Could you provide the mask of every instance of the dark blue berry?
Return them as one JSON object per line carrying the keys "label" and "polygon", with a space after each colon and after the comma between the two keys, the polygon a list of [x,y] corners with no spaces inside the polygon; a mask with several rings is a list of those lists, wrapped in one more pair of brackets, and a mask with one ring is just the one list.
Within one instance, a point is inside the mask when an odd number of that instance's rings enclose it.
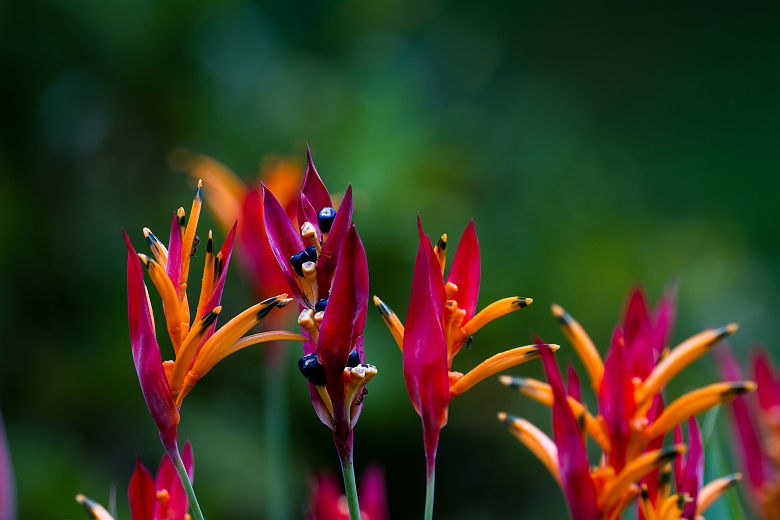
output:
{"label": "dark blue berry", "polygon": [[317,258],[316,246],[307,246],[304,251],[306,254],[307,259],[312,262],[316,262]]}
{"label": "dark blue berry", "polygon": [[336,210],[331,207],[325,207],[319,211],[318,216],[318,224],[321,232],[329,232],[331,228],[336,215]]}
{"label": "dark blue berry", "polygon": [[357,350],[353,350],[350,354],[348,358],[347,365],[345,366],[352,368],[357,367],[360,363],[360,359]]}
{"label": "dark blue berry", "polygon": [[317,312],[321,312],[325,310],[328,303],[329,298],[324,298],[315,303],[315,311]]}
{"label": "dark blue berry", "polygon": [[299,359],[298,364],[299,369],[304,377],[311,383],[316,386],[322,386],[326,384],[326,377],[324,367],[319,362],[315,353],[311,353]]}
{"label": "dark blue berry", "polygon": [[308,256],[305,250],[291,256],[289,260],[295,271],[299,276],[303,276],[302,267],[303,263],[309,261]]}

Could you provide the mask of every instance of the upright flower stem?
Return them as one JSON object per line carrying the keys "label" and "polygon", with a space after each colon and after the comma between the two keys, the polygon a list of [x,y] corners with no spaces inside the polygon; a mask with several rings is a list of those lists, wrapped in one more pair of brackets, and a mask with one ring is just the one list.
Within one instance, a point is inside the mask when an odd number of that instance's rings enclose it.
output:
{"label": "upright flower stem", "polygon": [[339,449],[346,494],[350,516],[350,520],[361,520],[360,511],[355,477],[354,466],[351,452],[343,455]]}
{"label": "upright flower stem", "polygon": [[435,465],[431,465],[428,470],[428,473],[426,485],[426,494],[425,507],[424,520],[431,520],[433,517],[434,495],[435,483]]}
{"label": "upright flower stem", "polygon": [[268,518],[276,520],[288,520],[290,516],[288,494],[289,490],[287,466],[289,448],[288,441],[288,419],[287,414],[285,364],[287,357],[287,349],[280,343],[268,344],[268,350],[265,357],[265,384],[264,399],[267,460],[266,473],[268,504],[267,508]]}
{"label": "upright flower stem", "polygon": [[177,448],[170,450],[168,450],[168,454],[171,458],[173,462],[183,486],[188,498],[191,512],[194,520],[204,520],[203,512],[202,513],[186,469]]}

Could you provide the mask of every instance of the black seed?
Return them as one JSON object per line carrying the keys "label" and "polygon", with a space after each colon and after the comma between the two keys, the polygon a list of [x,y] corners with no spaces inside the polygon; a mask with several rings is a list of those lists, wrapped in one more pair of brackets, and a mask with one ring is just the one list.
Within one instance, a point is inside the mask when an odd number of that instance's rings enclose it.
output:
{"label": "black seed", "polygon": [[324,386],[326,383],[326,377],[324,367],[319,362],[315,353],[312,353],[301,358],[298,362],[298,366],[303,376],[307,378],[309,382],[316,386]]}
{"label": "black seed", "polygon": [[354,368],[360,364],[360,359],[357,350],[353,350],[350,354],[348,358],[347,364],[346,366],[350,368]]}
{"label": "black seed", "polygon": [[329,232],[331,228],[336,215],[336,210],[331,207],[325,207],[319,211],[318,216],[318,224],[321,232]]}
{"label": "black seed", "polygon": [[314,308],[316,312],[322,312],[325,310],[329,300],[330,299],[326,297],[316,302],[315,306]]}
{"label": "black seed", "polygon": [[307,259],[312,262],[316,262],[317,258],[317,254],[315,246],[307,246],[304,251],[306,254]]}
{"label": "black seed", "polygon": [[299,276],[303,276],[302,268],[302,264],[308,261],[308,256],[305,250],[291,256],[289,260],[295,271]]}

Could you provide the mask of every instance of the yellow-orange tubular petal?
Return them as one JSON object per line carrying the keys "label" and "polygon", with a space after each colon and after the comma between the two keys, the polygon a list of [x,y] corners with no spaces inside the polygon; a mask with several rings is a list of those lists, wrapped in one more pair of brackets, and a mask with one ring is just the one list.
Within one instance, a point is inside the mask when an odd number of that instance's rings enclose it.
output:
{"label": "yellow-orange tubular petal", "polygon": [[[458,379],[456,383],[450,386],[450,400],[466,391],[481,381],[499,372],[539,357],[539,349],[537,345],[530,345],[528,346],[518,347],[495,355],[487,359]],[[553,344],[548,346],[554,351],[558,350],[560,346]]]}
{"label": "yellow-orange tubular petal", "polygon": [[548,436],[527,420],[513,416],[500,412],[497,418],[508,427],[510,432],[532,452],[544,465],[559,484],[561,484],[559,472],[557,448],[555,444]]}
{"label": "yellow-orange tubular petal", "polygon": [[640,493],[639,487],[635,484],[631,484],[623,495],[622,499],[618,503],[607,516],[607,520],[617,520],[622,512],[633,502]]}
{"label": "yellow-orange tubular petal", "polygon": [[676,374],[707,352],[720,341],[735,332],[739,327],[733,323],[723,327],[706,330],[686,340],[673,349],[669,354],[659,362],[637,391],[636,400],[638,408],[649,402]]}
{"label": "yellow-orange tubular petal", "polygon": [[200,377],[205,376],[218,362],[241,349],[257,344],[272,341],[303,341],[307,338],[303,336],[289,331],[268,331],[244,337],[232,344],[223,343],[216,351],[212,351],[210,355],[197,357],[191,371],[196,372]]}
{"label": "yellow-orange tubular petal", "polygon": [[684,452],[686,446],[679,444],[674,446],[662,448],[651,452],[644,453],[630,461],[623,469],[606,487],[600,499],[603,511],[610,511],[620,500],[624,493],[631,485],[639,480],[652,470],[672,460]]}
{"label": "yellow-orange tubular petal", "polygon": [[375,305],[378,309],[383,320],[387,326],[400,349],[403,351],[403,347],[404,327],[395,313],[380,299],[374,295],[373,300]]}
{"label": "yellow-orange tubular petal", "polygon": [[683,509],[689,498],[688,494],[687,493],[680,495],[673,495],[668,497],[662,502],[658,511],[658,518],[662,520],[676,520],[680,518]]}
{"label": "yellow-orange tubular petal", "polygon": [[494,302],[489,305],[479,312],[462,327],[460,331],[461,337],[464,339],[472,335],[488,323],[502,316],[526,307],[532,303],[534,299],[521,297],[507,297]]}
{"label": "yellow-orange tubular petal", "polygon": [[162,301],[167,327],[174,351],[178,352],[182,337],[182,318],[180,310],[178,298],[170,279],[166,274],[163,268],[153,259],[143,254],[138,254],[139,259],[149,275],[150,278],[157,289]]}
{"label": "yellow-orange tubular petal", "polygon": [[196,231],[202,206],[202,180],[198,180],[195,196],[191,208],[189,220],[187,223],[182,242],[182,259],[181,276],[182,284],[186,284],[188,278],[190,261],[192,253]]}
{"label": "yellow-orange tubular petal", "polygon": [[643,433],[644,438],[646,442],[665,434],[676,426],[689,418],[717,405],[733,400],[737,396],[754,390],[756,386],[754,382],[747,381],[743,382],[724,382],[712,384],[687,393],[672,402],[663,412]]}
{"label": "yellow-orange tubular petal", "polygon": [[292,300],[287,298],[287,294],[282,294],[267,299],[243,311],[217,330],[200,349],[192,369],[201,376],[206,374],[201,370],[207,366],[212,366],[224,357],[226,351],[242,336],[258,323],[276,307],[284,307]]}
{"label": "yellow-orange tubular petal", "polygon": [[440,265],[442,276],[444,275],[446,264],[446,255],[447,239],[447,235],[445,232],[440,238],[434,247],[433,251],[435,256],[436,256]]}
{"label": "yellow-orange tubular petal", "polygon": [[169,377],[169,385],[174,395],[177,396],[181,393],[181,390],[186,373],[192,363],[192,361],[198,353],[202,341],[206,334],[221,312],[222,307],[218,306],[201,319],[192,327],[177,354],[175,363]]}
{"label": "yellow-orange tubular petal", "polygon": [[215,160],[203,155],[193,154],[188,151],[179,149],[171,153],[170,160],[172,168],[178,171],[185,171],[194,179],[203,179],[208,189],[207,205],[223,230],[229,230],[240,214],[242,203],[246,195],[246,188],[241,180],[228,168]]}
{"label": "yellow-orange tubular petal", "polygon": [[163,272],[167,264],[168,251],[166,247],[151,231],[148,227],[144,227],[143,230],[144,235],[156,261],[162,266]]}
{"label": "yellow-orange tubular petal", "polygon": [[82,494],[77,494],[75,500],[80,504],[81,504],[94,520],[114,520],[110,514],[103,506],[87,497]]}
{"label": "yellow-orange tubular petal", "polygon": [[734,474],[713,480],[701,489],[698,496],[697,513],[699,515],[703,514],[713,503],[729,489],[742,479],[742,473],[734,473]]}
{"label": "yellow-orange tubular petal", "polygon": [[209,230],[206,248],[204,267],[200,293],[195,318],[198,319],[200,318],[206,305],[213,294],[215,279],[215,261],[214,254],[213,235],[211,230]]}
{"label": "yellow-orange tubular petal", "polygon": [[592,388],[597,392],[599,391],[604,371],[604,367],[603,362],[592,340],[578,322],[574,319],[559,305],[554,304],[550,307],[553,315],[559,322],[565,335],[574,347],[578,356],[583,363],[590,379]]}
{"label": "yellow-orange tubular petal", "polygon": [[647,486],[644,483],[641,488],[639,499],[639,506],[643,516],[645,520],[657,520],[657,517],[655,511],[649,498],[649,494]]}
{"label": "yellow-orange tubular petal", "polygon": [[[530,378],[513,377],[506,375],[502,375],[499,379],[502,384],[516,389],[521,393],[542,404],[548,407],[552,407],[553,403],[553,396],[551,387],[546,383]],[[584,422],[584,427],[587,434],[606,452],[610,452],[610,446],[608,438],[599,420],[589,413],[585,406],[570,395],[567,400],[574,415],[579,420]]]}

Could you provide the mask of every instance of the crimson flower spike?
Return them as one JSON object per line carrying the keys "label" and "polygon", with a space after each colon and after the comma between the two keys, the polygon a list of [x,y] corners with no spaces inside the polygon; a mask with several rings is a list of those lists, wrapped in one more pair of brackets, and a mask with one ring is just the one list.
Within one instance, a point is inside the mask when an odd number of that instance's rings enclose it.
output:
{"label": "crimson flower spike", "polygon": [[[677,495],[669,495],[670,470],[664,467],[684,450],[681,434],[676,445],[663,448],[664,435],[693,416],[754,389],[756,384],[748,381],[720,382],[691,391],[664,406],[661,392],[668,381],[737,328],[734,324],[701,332],[671,350],[666,347],[674,314],[673,296],[668,293],[654,312],[649,312],[642,290],[636,290],[631,293],[623,323],[614,331],[606,362],[602,361],[594,344],[581,326],[559,306],[553,305],[553,315],[557,317],[585,367],[597,397],[598,413],[592,414],[576,395],[575,375],[569,374],[570,389],[567,395],[552,356],[544,355],[548,383],[532,379],[501,376],[501,382],[540,403],[553,408],[555,442],[528,421],[502,413],[498,416],[516,437],[532,451],[564,489],[574,518],[602,518],[614,520],[640,495],[643,509],[653,513],[642,513],[644,520],[675,520],[700,515],[725,489],[722,483],[737,481],[737,476],[725,477],[701,489],[699,464],[703,456],[695,422],[689,425],[691,448],[684,470],[678,470]],[[591,468],[585,455],[583,432],[602,449],[598,465]],[[588,479],[595,491],[595,503],[592,498]]]}
{"label": "crimson flower spike", "polygon": [[402,352],[405,381],[412,404],[422,420],[427,472],[426,519],[432,517],[436,454],[440,431],[446,424],[450,400],[461,394],[489,376],[538,357],[538,347],[534,345],[514,348],[490,357],[466,374],[452,371],[452,360],[465,343],[471,343],[472,335],[492,320],[526,306],[532,302],[531,298],[512,297],[501,299],[475,314],[480,282],[480,265],[479,248],[473,222],[469,224],[460,240],[446,283],[443,278],[446,265],[447,236],[443,235],[434,248],[426,235],[418,218],[419,245],[413,276],[410,300],[405,328],[391,309],[375,295],[374,302]]}
{"label": "crimson flower spike", "polygon": [[[187,482],[176,442],[176,431],[180,420],[179,411],[182,401],[199,379],[225,357],[250,345],[282,339],[303,340],[303,336],[287,331],[272,331],[243,336],[275,308],[283,307],[291,301],[284,293],[265,300],[245,310],[217,330],[216,321],[222,309],[220,303],[235,236],[235,225],[220,251],[215,255],[211,231],[206,247],[204,271],[196,310],[192,321],[187,293],[187,284],[191,254],[186,254],[194,249],[196,228],[202,203],[202,188],[199,182],[188,223],[185,219],[185,212],[182,207],[174,214],[168,248],[147,227],[143,230],[152,251],[152,257],[136,253],[126,233],[124,234],[128,252],[127,275],[129,328],[133,358],[144,398],[158,428],[163,445],[178,469],[183,485],[191,493],[191,485]],[[142,264],[161,296],[167,331],[175,354],[175,360],[163,362],[156,336],[149,294],[144,282]],[[190,500],[196,519],[202,518],[193,493]]]}
{"label": "crimson flower spike", "polygon": [[[188,507],[188,496],[178,476],[176,467],[170,457],[166,453],[161,462],[155,478],[139,460],[136,461],[136,467],[129,484],[128,493],[130,508],[131,520],[190,520],[191,516],[187,513]],[[101,505],[95,501],[79,493],[75,498],[87,511],[94,520],[114,520],[113,516]],[[193,455],[191,446],[188,441],[184,447],[182,455],[183,465],[191,482],[193,475]]]}
{"label": "crimson flower spike", "polygon": [[[347,507],[347,498],[341,492],[339,482],[331,475],[317,477],[310,485],[310,501],[306,515],[306,520],[350,520],[349,511]],[[360,481],[359,490],[361,513],[364,517],[370,520],[387,520],[389,516],[387,506],[384,476],[383,470],[376,466],[370,466],[365,471]]]}
{"label": "crimson flower spike", "polygon": [[[734,437],[737,441],[742,467],[747,475],[747,482],[751,497],[750,502],[759,515],[768,520],[780,517],[780,453],[776,448],[780,442],[780,381],[764,346],[754,348],[751,358],[752,369],[757,383],[757,398],[742,397],[734,400],[731,405],[731,414]],[[717,360],[723,377],[727,380],[738,380],[742,378],[741,369],[730,348],[726,345],[716,350]]]}

